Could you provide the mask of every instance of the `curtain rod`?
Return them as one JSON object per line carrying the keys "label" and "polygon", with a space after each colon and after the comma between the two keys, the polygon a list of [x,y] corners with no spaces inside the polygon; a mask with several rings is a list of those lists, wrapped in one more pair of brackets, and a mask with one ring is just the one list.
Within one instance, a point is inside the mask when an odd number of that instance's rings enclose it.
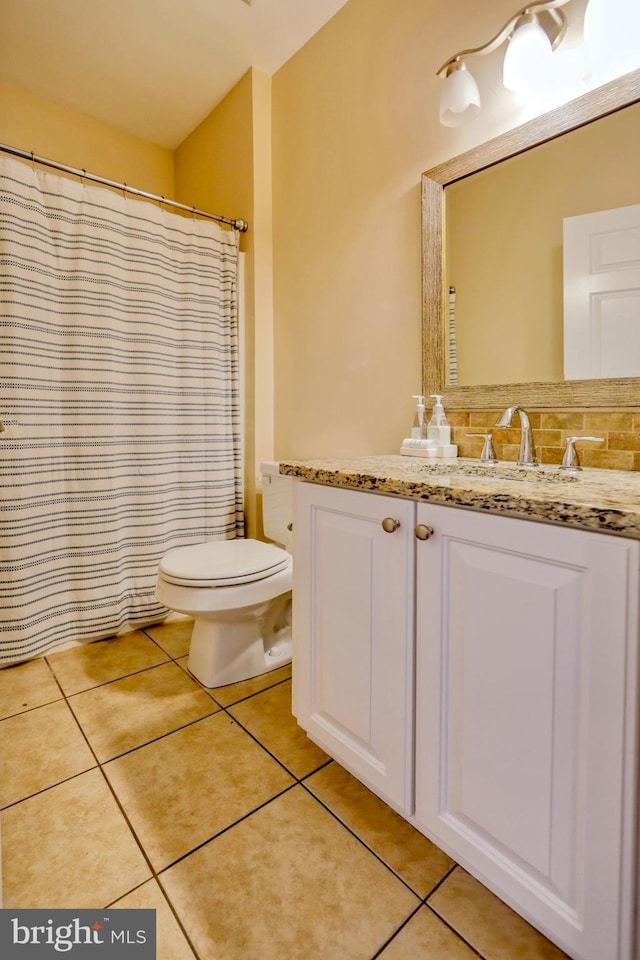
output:
{"label": "curtain rod", "polygon": [[215,215],[158,195],[154,194],[86,172],[86,170],[71,167],[4,144],[0,144],[0,151],[45,166],[76,176],[81,179],[108,186],[136,196],[151,200],[189,212],[193,214],[226,224],[241,232],[246,232],[248,228],[248,222],[242,219],[229,219],[219,215]]}

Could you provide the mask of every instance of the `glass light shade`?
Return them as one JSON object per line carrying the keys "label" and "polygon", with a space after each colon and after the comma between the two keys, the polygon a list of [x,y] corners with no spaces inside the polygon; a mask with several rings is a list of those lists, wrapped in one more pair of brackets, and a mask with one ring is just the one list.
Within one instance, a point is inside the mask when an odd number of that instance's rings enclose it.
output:
{"label": "glass light shade", "polygon": [[512,91],[520,91],[535,90],[538,80],[544,76],[549,67],[552,50],[550,41],[544,30],[534,19],[523,23],[517,27],[507,46],[503,67],[503,86]]}
{"label": "glass light shade", "polygon": [[460,126],[474,119],[480,111],[480,96],[477,84],[473,76],[467,69],[464,63],[456,64],[444,80],[440,102],[440,122],[445,126],[453,127]]}
{"label": "glass light shade", "polygon": [[613,76],[619,76],[628,71],[640,66],[640,0],[589,0],[585,13],[584,26],[584,39],[593,67],[603,69]]}

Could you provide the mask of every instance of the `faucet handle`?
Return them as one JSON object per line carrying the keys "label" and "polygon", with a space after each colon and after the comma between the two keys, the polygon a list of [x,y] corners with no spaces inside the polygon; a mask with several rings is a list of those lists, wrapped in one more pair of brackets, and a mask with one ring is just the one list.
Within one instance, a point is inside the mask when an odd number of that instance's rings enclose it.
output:
{"label": "faucet handle", "polygon": [[600,437],[582,436],[572,436],[566,438],[566,447],[560,469],[569,472],[576,472],[582,469],[579,464],[577,453],[575,449],[575,441],[604,442],[604,438]]}
{"label": "faucet handle", "polygon": [[486,434],[467,434],[466,437],[481,438],[485,440],[484,445],[479,458],[480,462],[485,463],[493,464],[498,462],[497,458],[496,458],[492,442],[492,436],[491,432]]}

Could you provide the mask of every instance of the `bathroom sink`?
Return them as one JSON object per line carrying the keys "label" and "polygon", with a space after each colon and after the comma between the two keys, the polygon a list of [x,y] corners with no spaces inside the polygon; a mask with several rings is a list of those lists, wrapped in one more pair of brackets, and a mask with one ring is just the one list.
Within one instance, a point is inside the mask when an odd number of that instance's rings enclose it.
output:
{"label": "bathroom sink", "polygon": [[492,480],[508,481],[522,481],[539,483],[575,482],[577,475],[562,471],[556,466],[550,465],[534,467],[520,467],[515,464],[499,463],[491,465],[469,460],[455,460],[450,463],[424,463],[416,464],[421,476],[441,476],[461,479],[466,476]]}

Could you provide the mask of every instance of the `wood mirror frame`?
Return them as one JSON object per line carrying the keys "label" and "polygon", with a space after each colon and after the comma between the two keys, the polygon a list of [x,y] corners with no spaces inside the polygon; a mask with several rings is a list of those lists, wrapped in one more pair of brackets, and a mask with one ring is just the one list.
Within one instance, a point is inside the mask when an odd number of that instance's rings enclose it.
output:
{"label": "wood mirror frame", "polygon": [[541,408],[640,407],[640,377],[552,382],[513,383],[500,385],[446,386],[444,311],[444,189],[448,184],[561,135],[640,100],[640,70],[636,70],[529,122],[429,170],[422,175],[422,286],[423,294],[422,367],[423,393],[428,396],[437,393],[446,395],[447,406],[459,409],[490,409],[515,403]]}

